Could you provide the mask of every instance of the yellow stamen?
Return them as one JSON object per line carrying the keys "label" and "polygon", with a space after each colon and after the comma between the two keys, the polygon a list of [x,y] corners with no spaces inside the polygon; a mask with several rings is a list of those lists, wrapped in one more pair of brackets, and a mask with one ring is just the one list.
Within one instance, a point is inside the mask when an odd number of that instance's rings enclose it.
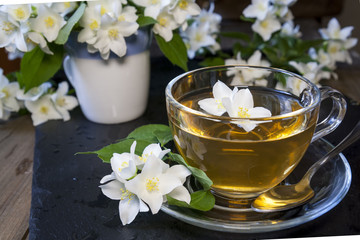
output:
{"label": "yellow stamen", "polygon": [[224,109],[224,108],[223,104],[221,100],[215,100],[215,101],[217,104],[218,109]]}
{"label": "yellow stamen", "polygon": [[57,105],[62,107],[66,105],[66,101],[64,97],[60,98],[59,97],[56,101]]}
{"label": "yellow stamen", "polygon": [[248,114],[249,109],[247,108],[239,107],[238,116],[238,117],[245,118],[249,118],[250,116],[249,112]]}
{"label": "yellow stamen", "polygon": [[328,50],[330,51],[328,52],[334,54],[339,51],[339,48],[335,45],[331,45],[333,46],[330,46]]}
{"label": "yellow stamen", "polygon": [[17,18],[21,20],[25,18],[25,11],[23,9],[19,8],[18,8],[16,9],[15,10],[15,14]]}
{"label": "yellow stamen", "polygon": [[117,39],[118,37],[119,32],[118,31],[117,29],[110,29],[108,32],[108,36],[113,39]]}
{"label": "yellow stamen", "polygon": [[179,2],[179,7],[182,9],[187,9],[188,5],[188,2],[185,0],[183,0]]}
{"label": "yellow stamen", "polygon": [[117,18],[119,19],[117,20],[121,22],[126,20],[124,16],[122,15],[121,15]]}
{"label": "yellow stamen", "polygon": [[15,29],[13,24],[11,22],[5,21],[7,22],[3,22],[3,24],[2,31],[3,29],[6,33],[7,34],[11,34],[14,30]]}
{"label": "yellow stamen", "polygon": [[195,41],[200,42],[203,40],[203,35],[200,33],[196,33],[195,37]]}
{"label": "yellow stamen", "polygon": [[46,25],[46,27],[49,27],[47,28],[52,27],[53,27],[53,26],[55,22],[53,18],[51,17],[49,17],[44,20]]}
{"label": "yellow stamen", "polygon": [[154,5],[159,3],[159,0],[151,0],[151,4]]}
{"label": "yellow stamen", "polygon": [[161,26],[165,26],[167,23],[167,19],[165,18],[161,18],[159,19],[159,23]]}
{"label": "yellow stamen", "polygon": [[71,6],[70,2],[64,2],[65,9],[66,8],[70,8]]}
{"label": "yellow stamen", "polygon": [[43,106],[40,108],[40,112],[43,114],[47,115],[49,111],[49,108],[47,106]]}
{"label": "yellow stamen", "polygon": [[102,15],[103,15],[107,12],[105,8],[102,6],[101,7],[100,13],[102,17]]}
{"label": "yellow stamen", "polygon": [[10,96],[10,94],[7,89],[2,89],[2,91],[5,95],[4,99],[5,98],[6,98]]}
{"label": "yellow stamen", "polygon": [[156,177],[152,177],[154,178],[148,179],[146,181],[146,188],[149,192],[158,191],[159,189],[158,185],[159,183],[159,179]]}
{"label": "yellow stamen", "polygon": [[121,199],[119,200],[129,199],[130,202],[133,198],[134,194],[130,192],[127,190],[121,189],[122,194],[121,195]]}
{"label": "yellow stamen", "polygon": [[262,20],[260,24],[262,28],[267,28],[269,24],[270,23],[266,20],[263,21]]}
{"label": "yellow stamen", "polygon": [[90,29],[93,30],[98,29],[99,25],[97,21],[98,20],[93,20],[89,25]]}
{"label": "yellow stamen", "polygon": [[125,168],[129,166],[129,163],[128,162],[124,162],[120,165],[122,166],[118,168],[119,172],[120,172]]}

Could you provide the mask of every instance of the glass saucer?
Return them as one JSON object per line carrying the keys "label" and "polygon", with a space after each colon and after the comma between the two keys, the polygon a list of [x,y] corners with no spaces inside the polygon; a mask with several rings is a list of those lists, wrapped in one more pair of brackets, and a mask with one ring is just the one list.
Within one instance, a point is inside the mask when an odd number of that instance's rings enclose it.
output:
{"label": "glass saucer", "polygon": [[[249,209],[247,212],[242,211],[235,211],[229,208],[225,209],[216,205],[212,211],[205,212],[163,204],[162,211],[180,220],[193,225],[208,229],[227,232],[246,233],[252,233],[267,232],[294,227],[312,220],[326,213],[338,204],[344,197],[350,188],[351,180],[351,170],[349,164],[342,153],[323,166],[313,177],[311,183],[315,193],[314,198],[308,203],[300,207],[293,209],[276,213],[258,213]],[[283,183],[289,184],[298,182],[310,166],[328,152],[333,146],[325,140],[321,139],[310,145],[304,157],[296,168]]]}

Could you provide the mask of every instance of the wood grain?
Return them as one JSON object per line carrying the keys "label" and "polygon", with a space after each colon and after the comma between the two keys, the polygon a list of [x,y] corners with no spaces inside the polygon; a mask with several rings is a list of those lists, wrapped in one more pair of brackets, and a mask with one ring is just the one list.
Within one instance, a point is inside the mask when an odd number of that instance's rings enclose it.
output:
{"label": "wood grain", "polygon": [[5,123],[0,123],[0,206],[0,240],[24,239],[27,238],[31,199],[31,190],[32,172],[34,149],[34,140],[35,136],[32,122],[29,116],[22,116],[9,121]]}

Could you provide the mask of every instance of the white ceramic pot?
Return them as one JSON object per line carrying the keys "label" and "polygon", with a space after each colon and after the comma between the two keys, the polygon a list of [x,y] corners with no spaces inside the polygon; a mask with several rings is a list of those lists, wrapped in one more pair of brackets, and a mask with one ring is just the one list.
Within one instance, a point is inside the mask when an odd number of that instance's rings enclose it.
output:
{"label": "white ceramic pot", "polygon": [[91,54],[87,52],[86,44],[78,44],[75,38],[67,46],[69,55],[65,57],[63,65],[66,74],[69,80],[75,89],[82,110],[87,119],[96,123],[109,124],[121,123],[135,119],[143,114],[147,104],[149,88],[150,74],[150,59],[149,48],[150,37],[148,33],[142,31],[137,35],[127,40],[127,55],[121,58],[111,55],[109,60],[105,61],[97,54]]}

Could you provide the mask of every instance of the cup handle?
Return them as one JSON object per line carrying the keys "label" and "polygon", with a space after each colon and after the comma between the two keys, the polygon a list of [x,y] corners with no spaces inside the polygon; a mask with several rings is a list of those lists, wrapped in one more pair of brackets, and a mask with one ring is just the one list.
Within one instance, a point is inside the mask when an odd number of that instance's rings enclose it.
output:
{"label": "cup handle", "polygon": [[331,98],[332,100],[333,105],[331,110],[328,116],[322,121],[316,125],[316,127],[315,132],[313,136],[312,141],[313,142],[335,130],[339,125],[343,119],[345,115],[347,107],[347,104],[345,99],[343,95],[338,91],[332,88],[328,87],[322,87],[320,88],[321,94],[321,101],[325,100],[323,99]]}
{"label": "cup handle", "polygon": [[75,86],[75,82],[73,77],[73,73],[71,65],[71,59],[69,55],[67,55],[64,59],[63,63],[63,67],[66,75],[71,84],[72,84],[74,88],[76,88]]}

